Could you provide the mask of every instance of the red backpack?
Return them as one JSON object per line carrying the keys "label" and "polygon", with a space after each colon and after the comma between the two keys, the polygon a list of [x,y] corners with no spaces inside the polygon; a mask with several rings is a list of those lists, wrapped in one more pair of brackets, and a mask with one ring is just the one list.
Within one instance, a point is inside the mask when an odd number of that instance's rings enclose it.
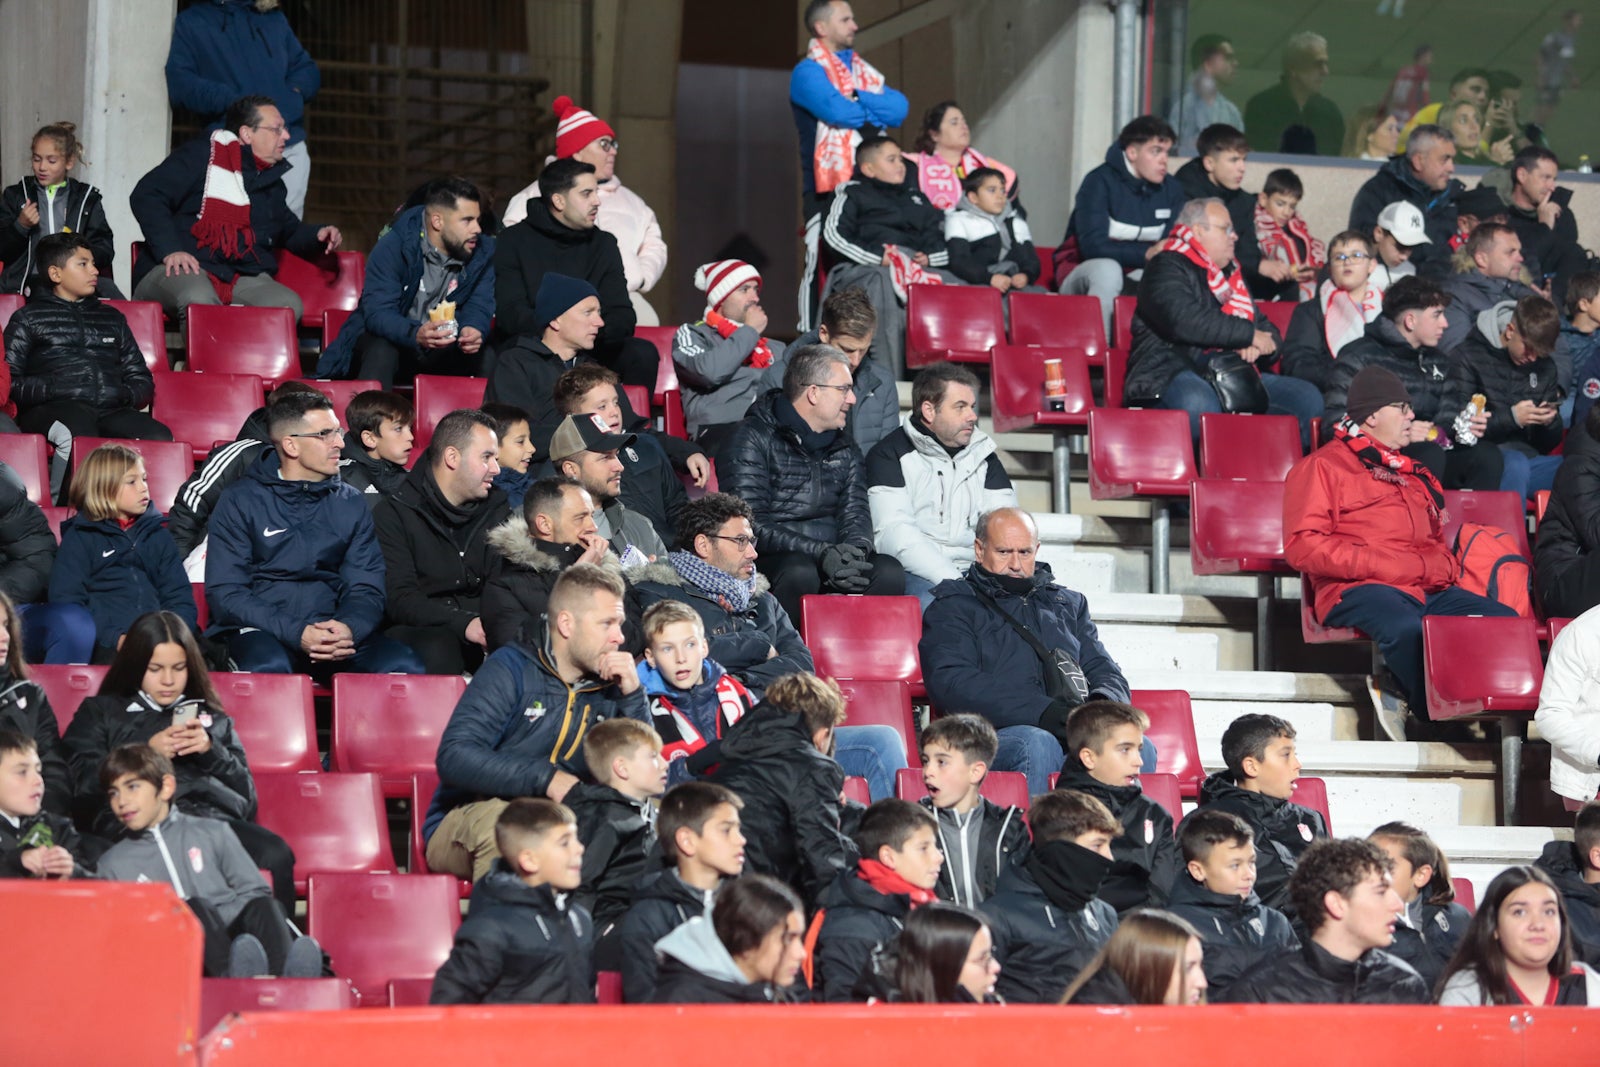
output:
{"label": "red backpack", "polygon": [[1517,538],[1503,529],[1492,525],[1464,522],[1458,532],[1453,551],[1461,564],[1460,587],[1506,605],[1526,619],[1534,616],[1531,590],[1532,564],[1523,554]]}

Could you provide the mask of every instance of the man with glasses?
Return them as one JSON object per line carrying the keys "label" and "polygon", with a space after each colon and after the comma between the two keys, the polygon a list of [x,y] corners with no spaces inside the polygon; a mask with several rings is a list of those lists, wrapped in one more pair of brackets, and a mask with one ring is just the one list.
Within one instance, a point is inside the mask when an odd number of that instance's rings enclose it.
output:
{"label": "man with glasses", "polygon": [[272,673],[310,673],[321,680],[343,669],[363,673],[426,673],[422,661],[410,648],[378,633],[385,609],[385,565],[370,510],[360,493],[337,478],[344,436],[327,396],[297,392],[281,398],[267,409],[272,450],[259,456],[245,476],[222,494],[210,522],[205,588],[213,620],[208,634],[224,642],[239,671]]}
{"label": "man with glasses", "polygon": [[748,502],[755,516],[762,571],[769,578],[774,595],[795,623],[799,621],[802,596],[822,592],[896,596],[905,592],[904,571],[895,558],[875,553],[862,454],[846,429],[848,409],[856,401],[850,360],[836,348],[818,343],[792,353],[782,387],[761,397],[729,438],[720,457],[720,487]]}
{"label": "man with glasses", "polygon": [[290,166],[283,157],[291,135],[271,97],[245,95],[228,106],[223,129],[184,144],[139,180],[130,197],[130,206],[145,238],[134,265],[134,299],[157,301],[168,311],[180,315],[189,304],[235,304],[291,308],[297,324],[305,312],[299,295],[274,279],[280,249],[314,260],[339,248],[342,238],[338,227],[306,225],[287,205],[284,177]]}

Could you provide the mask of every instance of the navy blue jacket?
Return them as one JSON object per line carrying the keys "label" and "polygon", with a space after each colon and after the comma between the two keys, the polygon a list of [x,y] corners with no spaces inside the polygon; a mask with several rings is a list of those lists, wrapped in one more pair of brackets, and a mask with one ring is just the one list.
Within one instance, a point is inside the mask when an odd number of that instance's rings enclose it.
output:
{"label": "navy blue jacket", "polygon": [[81,605],[88,608],[96,624],[96,643],[104,647],[115,647],[117,639],[139,615],[163,609],[180,615],[192,630],[198,630],[197,612],[191,586],[173,537],[166,531],[161,513],[152,505],[124,531],[116,520],[93,521],[80,514],[63,522],[60,545],[50,579],[49,602]]}
{"label": "navy blue jacket", "polygon": [[1083,594],[1055,585],[1049,565],[1040,563],[1036,568],[1031,589],[1024,596],[1013,595],[974,565],[962,579],[942,581],[933,591],[934,601],[926,610],[919,650],[930,701],[945,714],[974,713],[988,718],[997,729],[1017,725],[1039,725],[1040,715],[1052,701],[1044,690],[1042,661],[1029,644],[972,591],[979,584],[1007,614],[1019,620],[1048,648],[1066,651],[1081,667],[1093,697],[1122,701],[1129,700],[1129,686],[1117,664],[1102,646]]}
{"label": "navy blue jacket", "polygon": [[[416,335],[423,322],[410,316],[424,269],[423,253],[425,205],[402,211],[388,232],[381,237],[368,256],[364,283],[358,305],[320,359],[316,371],[318,377],[344,377],[350,373],[355,345],[364,333],[376,335],[403,349],[416,348]],[[458,274],[448,297],[456,303],[456,321],[463,327],[473,327],[487,338],[495,311],[494,238],[485,234]]]}
{"label": "navy blue jacket", "polygon": [[1167,235],[1187,198],[1179,181],[1169,174],[1159,186],[1141,179],[1129,169],[1123,149],[1114,143],[1107,151],[1105,163],[1088,173],[1079,187],[1063,244],[1075,236],[1081,261],[1099,258],[1115,259],[1128,271],[1144,267],[1148,246]]}
{"label": "navy blue jacket", "polygon": [[300,44],[282,11],[257,12],[253,0],[214,0],[186,8],[175,19],[165,71],[171,105],[185,108],[211,121],[220,121],[231,101],[247,94],[270,95],[288,125],[292,144],[305,140],[303,121],[304,103],[315,97],[320,87],[320,74],[314,60]]}
{"label": "navy blue jacket", "polygon": [[319,482],[281,480],[278,453],[270,449],[257,458],[244,477],[223,492],[209,524],[206,589],[215,634],[249,626],[267,631],[290,649],[299,649],[303,628],[313,623],[335,618],[348,626],[358,647],[378,628],[385,607],[385,566],[371,514],[362,494],[335,477]]}
{"label": "navy blue jacket", "polygon": [[587,678],[570,687],[556,672],[548,651],[518,642],[502,647],[488,657],[469,683],[441,737],[436,760],[440,783],[427,816],[424,833],[430,837],[446,813],[457,806],[492,797],[508,799],[544,795],[556,771],[562,770],[584,779],[590,778],[581,743],[588,729],[604,719],[628,717],[650,725],[652,719],[643,686],[624,696],[615,685]]}

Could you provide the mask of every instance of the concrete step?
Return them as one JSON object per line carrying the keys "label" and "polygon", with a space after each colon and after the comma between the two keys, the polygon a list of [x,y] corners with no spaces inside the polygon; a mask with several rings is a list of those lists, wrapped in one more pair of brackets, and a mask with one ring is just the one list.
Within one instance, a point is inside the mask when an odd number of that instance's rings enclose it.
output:
{"label": "concrete step", "polygon": [[[1485,744],[1453,745],[1437,742],[1405,742],[1350,740],[1315,740],[1300,734],[1295,747],[1305,775],[1318,777],[1339,776],[1409,776],[1414,778],[1472,776],[1493,778],[1498,771],[1497,746]],[[1201,761],[1208,771],[1221,771],[1220,738],[1200,734]]]}
{"label": "concrete step", "polygon": [[1353,676],[1305,673],[1237,671],[1186,671],[1163,669],[1137,668],[1125,672],[1133,689],[1186,689],[1194,700],[1266,702],[1325,702],[1340,705],[1354,704],[1355,694],[1364,693],[1362,678]]}
{"label": "concrete step", "polygon": [[[1267,704],[1251,701],[1216,701],[1196,700],[1192,702],[1194,723],[1203,758],[1220,751],[1220,740],[1228,725],[1241,715],[1249,713],[1267,713],[1284,719],[1295,725],[1299,745],[1339,740],[1352,741],[1356,739],[1353,731],[1354,715],[1352,709],[1340,709],[1328,702],[1275,702]],[[1343,736],[1347,717],[1351,727],[1350,737]]]}
{"label": "concrete step", "polygon": [[1174,626],[1109,624],[1097,624],[1100,637],[1106,649],[1124,671],[1150,669],[1189,671],[1215,671],[1219,665],[1219,634],[1181,630]]}
{"label": "concrete step", "polygon": [[1570,828],[1527,826],[1430,825],[1411,818],[1410,814],[1398,811],[1389,818],[1403,819],[1424,828],[1451,860],[1453,868],[1458,863],[1495,864],[1501,866],[1532,863],[1550,840],[1571,840],[1572,834]]}
{"label": "concrete step", "polygon": [[1308,776],[1323,777],[1326,783],[1333,832],[1340,836],[1363,836],[1382,823],[1400,818],[1433,832],[1437,828],[1462,826],[1463,788],[1457,783],[1379,776],[1311,775],[1308,767]]}
{"label": "concrete step", "polygon": [[1063,586],[1091,595],[1112,593],[1116,575],[1116,562],[1109,552],[1080,550],[1074,545],[1044,544],[1039,550],[1038,559],[1049,565],[1056,581]]}

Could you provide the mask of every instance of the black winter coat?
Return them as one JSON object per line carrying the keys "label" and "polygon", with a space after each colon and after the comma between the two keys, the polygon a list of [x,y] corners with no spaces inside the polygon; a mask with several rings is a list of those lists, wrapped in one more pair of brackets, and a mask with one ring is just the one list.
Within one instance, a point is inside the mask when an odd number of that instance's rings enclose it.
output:
{"label": "black winter coat", "polygon": [[1057,1004],[1068,985],[1091,961],[1118,927],[1117,911],[1103,899],[1090,899],[1077,910],[1067,910],[1052,903],[1023,862],[1013,862],[1002,872],[997,892],[977,908],[988,922],[993,936],[995,957],[1002,965],[995,992],[1007,1003]]}
{"label": "black winter coat", "polygon": [[1419,900],[1408,906],[1406,917],[1395,925],[1393,942],[1386,952],[1406,963],[1418,972],[1429,990],[1434,990],[1440,977],[1464,936],[1471,916],[1464,907],[1457,903],[1431,904]]}
{"label": "black winter coat", "polygon": [[722,762],[710,779],[736,792],[744,802],[740,820],[746,840],[746,870],[773,876],[789,884],[812,907],[833,879],[853,866],[858,857],[856,846],[841,830],[840,794],[846,775],[836,762],[816,749],[800,715],[763,703],[729,729],[721,745]]}
{"label": "black winter coat", "polygon": [[57,549],[57,542],[40,507],[29,500],[20,484],[9,478],[0,478],[0,589],[16,604],[34,603],[44,599]]}
{"label": "black winter coat", "polygon": [[1234,981],[1263,961],[1281,951],[1298,948],[1299,941],[1288,918],[1277,910],[1264,905],[1253,891],[1246,897],[1214,893],[1185,872],[1179,873],[1166,909],[1191,923],[1200,934],[1203,944],[1203,967],[1208,983],[1208,999],[1217,1000]]}
{"label": "black winter coat", "polygon": [[[1280,369],[1283,374],[1309,381],[1325,391],[1336,360],[1327,343],[1321,297],[1299,303],[1292,313],[1280,352]],[[1351,340],[1346,347],[1357,343]]]}
{"label": "black winter coat", "polygon": [[1431,242],[1417,246],[1413,251],[1412,261],[1424,276],[1438,276],[1447,272],[1451,254],[1449,240],[1457,232],[1458,212],[1456,200],[1466,187],[1453,177],[1443,191],[1434,191],[1423,185],[1413,174],[1408,157],[1401,155],[1391,160],[1361,186],[1351,204],[1347,228],[1371,235],[1383,209],[1391,203],[1404,200],[1417,207],[1424,217],[1424,229]]}
{"label": "black winter coat", "polygon": [[633,336],[637,319],[628,291],[622,260],[615,236],[597,227],[581,230],[570,229],[555,218],[542,200],[530,204],[527,218],[501,232],[494,250],[496,327],[499,334],[524,347],[538,343],[547,324],[535,321],[534,309],[538,290],[544,274],[552,272],[586,280],[598,291],[604,324],[597,338],[597,347],[610,348]]}
{"label": "black winter coat", "polygon": [[844,431],[828,431],[826,442],[816,449],[807,448],[790,420],[780,416],[780,407],[794,410],[781,390],[773,390],[757,400],[724,445],[719,462],[719,480],[722,491],[741,497],[755,512],[758,548],[762,553],[799,552],[818,559],[829,546],[848,542],[871,553],[873,540],[863,456],[852,437]]}
{"label": "black winter coat", "polygon": [[913,180],[896,185],[865,177],[857,170],[853,180],[835,189],[832,205],[823,223],[823,236],[829,247],[842,258],[862,265],[879,265],[887,245],[896,245],[908,254],[922,252],[927,254],[930,267],[945,267],[949,263],[944,234],[944,213],[928,201]]}
{"label": "black winter coat", "polygon": [[1237,1003],[1370,1004],[1431,1004],[1433,999],[1421,976],[1408,964],[1383,950],[1371,949],[1354,962],[1335,957],[1315,942],[1307,939],[1298,949],[1283,951],[1264,960],[1229,986],[1215,1001]]}
{"label": "black winter coat", "polygon": [[1346,413],[1349,387],[1357,372],[1370,365],[1380,366],[1393,372],[1406,386],[1417,419],[1442,423],[1447,432],[1459,409],[1442,418],[1441,401],[1445,379],[1452,361],[1441,349],[1431,347],[1412,348],[1391,320],[1381,315],[1366,326],[1363,336],[1347,344],[1336,360],[1329,360],[1328,376],[1324,385],[1325,411],[1322,422],[1324,439],[1328,439],[1332,428]]}
{"label": "black winter coat", "polygon": [[0,729],[9,730],[33,739],[41,762],[45,790],[43,805],[45,811],[62,816],[70,815],[73,793],[73,779],[66,751],[61,742],[58,722],[44,689],[37,682],[13,679],[8,670],[0,666]]}
{"label": "black winter coat", "polygon": [[589,910],[601,937],[626,913],[634,891],[647,872],[657,866],[656,833],[647,806],[631,800],[610,786],[579,782],[568,791],[564,801],[577,819],[579,838],[585,849],[582,862],[582,883],[571,899]]}
{"label": "black winter coat", "polygon": [[941,867],[935,891],[941,900],[971,908],[996,893],[1001,872],[1011,863],[1024,858],[1031,840],[1024,812],[1015,806],[1002,807],[982,797],[971,816],[979,820],[977,853],[968,860],[975,865],[974,880],[978,900],[965,900],[954,884],[954,867],[950,859],[953,850],[959,850],[961,836],[953,824],[956,817],[953,809],[936,809],[931,797],[924,797],[919,803],[937,819],[939,846],[947,859]]}
{"label": "black winter coat", "polygon": [[[1206,283],[1206,272],[1179,253],[1167,251],[1154,255],[1145,269],[1138,289],[1137,304],[1132,326],[1132,344],[1124,395],[1144,402],[1158,399],[1173,379],[1184,370],[1202,374],[1210,352],[1237,351],[1250,346],[1258,329],[1277,338],[1277,330],[1258,308],[1254,322],[1226,314]],[[1275,369],[1274,357],[1265,357],[1255,365],[1261,370]]]}
{"label": "black winter coat", "polygon": [[339,475],[341,481],[359,491],[375,514],[379,504],[398,493],[410,474],[403,466],[367,453],[358,440],[349,440],[342,451]]}
{"label": "black winter coat", "polygon": [[1563,461],[1555,477],[1548,507],[1538,526],[1534,556],[1536,579],[1542,604],[1549,617],[1575,618],[1596,604],[1585,601],[1576,573],[1589,554],[1600,550],[1600,445],[1581,423],[1574,425],[1565,438]]}
{"label": "black winter coat", "polygon": [[1199,810],[1221,810],[1239,817],[1252,827],[1257,857],[1257,879],[1255,887],[1263,903],[1294,918],[1288,895],[1288,883],[1301,855],[1315,839],[1329,836],[1321,814],[1288,801],[1241,789],[1225,771],[1208,776],[1201,785]]}
{"label": "black winter coat", "polygon": [[1551,877],[1565,900],[1575,957],[1594,966],[1600,966],[1600,886],[1583,881],[1583,872],[1575,844],[1565,841],[1551,841],[1545,845],[1535,865]]}
{"label": "black winter coat", "polygon": [[13,315],[4,331],[4,348],[11,375],[11,397],[22,412],[49,402],[70,400],[85,403],[102,414],[117,410],[146,408],[154,397],[154,381],[123,314],[92,296],[73,303],[41,290]]}
{"label": "black winter coat", "polygon": [[593,961],[594,926],[585,908],[548,886],[529,887],[497,858],[492,869],[473,887],[471,912],[458,930],[450,956],[435,974],[430,1004],[594,1004],[596,977]]}
{"label": "black winter coat", "polygon": [[1559,418],[1544,426],[1517,426],[1512,410],[1515,404],[1525,399],[1555,404],[1561,396],[1559,372],[1553,359],[1547,355],[1521,365],[1513,364],[1507,350],[1490,343],[1477,325],[1451,356],[1451,363],[1440,399],[1442,412],[1460,413],[1475,393],[1487,396],[1489,417],[1487,429],[1479,444],[1514,445],[1528,454],[1548,455],[1561,443],[1565,428]]}
{"label": "black winter coat", "polygon": [[1170,812],[1143,794],[1139,785],[1112,786],[1093,778],[1073,753],[1067,754],[1056,788],[1077,790],[1100,799],[1123,826],[1123,833],[1112,841],[1113,865],[1100,890],[1099,897],[1114,907],[1120,915],[1140,907],[1165,907],[1181,866]]}
{"label": "black winter coat", "polygon": [[877,987],[881,969],[876,962],[898,937],[912,906],[908,895],[880,893],[853,870],[840,875],[824,892],[817,906],[825,913],[817,943],[813,995],[820,1002],[841,1003],[867,999]]}
{"label": "black winter coat", "polygon": [[480,599],[480,611],[490,652],[517,641],[525,642],[541,632],[550,592],[562,572],[576,562],[584,552],[583,546],[530,540],[525,520],[519,515],[513,515],[488,534],[488,543],[493,552],[492,568]]}
{"label": "black winter coat", "polygon": [[624,1003],[649,1003],[656,993],[659,975],[665,965],[658,956],[655,947],[656,943],[688,920],[697,916],[709,918],[714,895],[691,887],[680,878],[676,870],[669,869],[647,876],[632,894],[632,902],[620,923],[622,989]]}
{"label": "black winter coat", "polygon": [[21,843],[38,823],[43,823],[49,831],[53,845],[64,848],[75,860],[72,878],[93,878],[93,864],[86,860],[85,843],[69,819],[44,809],[38,814],[21,818],[17,827],[13,828],[8,820],[0,819],[0,878],[34,878],[22,862],[23,848]]}
{"label": "black winter coat", "polygon": [[738,983],[721,980],[702,973],[674,958],[668,957],[660,964],[659,981],[648,1002],[662,1004],[766,1004],[786,1002],[787,998],[768,982]]}
{"label": "black winter coat", "polygon": [[[38,182],[30,175],[0,192],[0,261],[6,265],[0,276],[0,292],[21,294],[39,272],[34,256],[38,240],[45,235],[42,223],[24,228],[18,220],[24,204],[31,201],[38,205],[41,217],[47,209]],[[95,187],[69,177],[66,181],[65,231],[84,237],[89,243],[97,269],[102,277],[111,277],[115,255],[115,239],[106,216],[100,191]]]}

